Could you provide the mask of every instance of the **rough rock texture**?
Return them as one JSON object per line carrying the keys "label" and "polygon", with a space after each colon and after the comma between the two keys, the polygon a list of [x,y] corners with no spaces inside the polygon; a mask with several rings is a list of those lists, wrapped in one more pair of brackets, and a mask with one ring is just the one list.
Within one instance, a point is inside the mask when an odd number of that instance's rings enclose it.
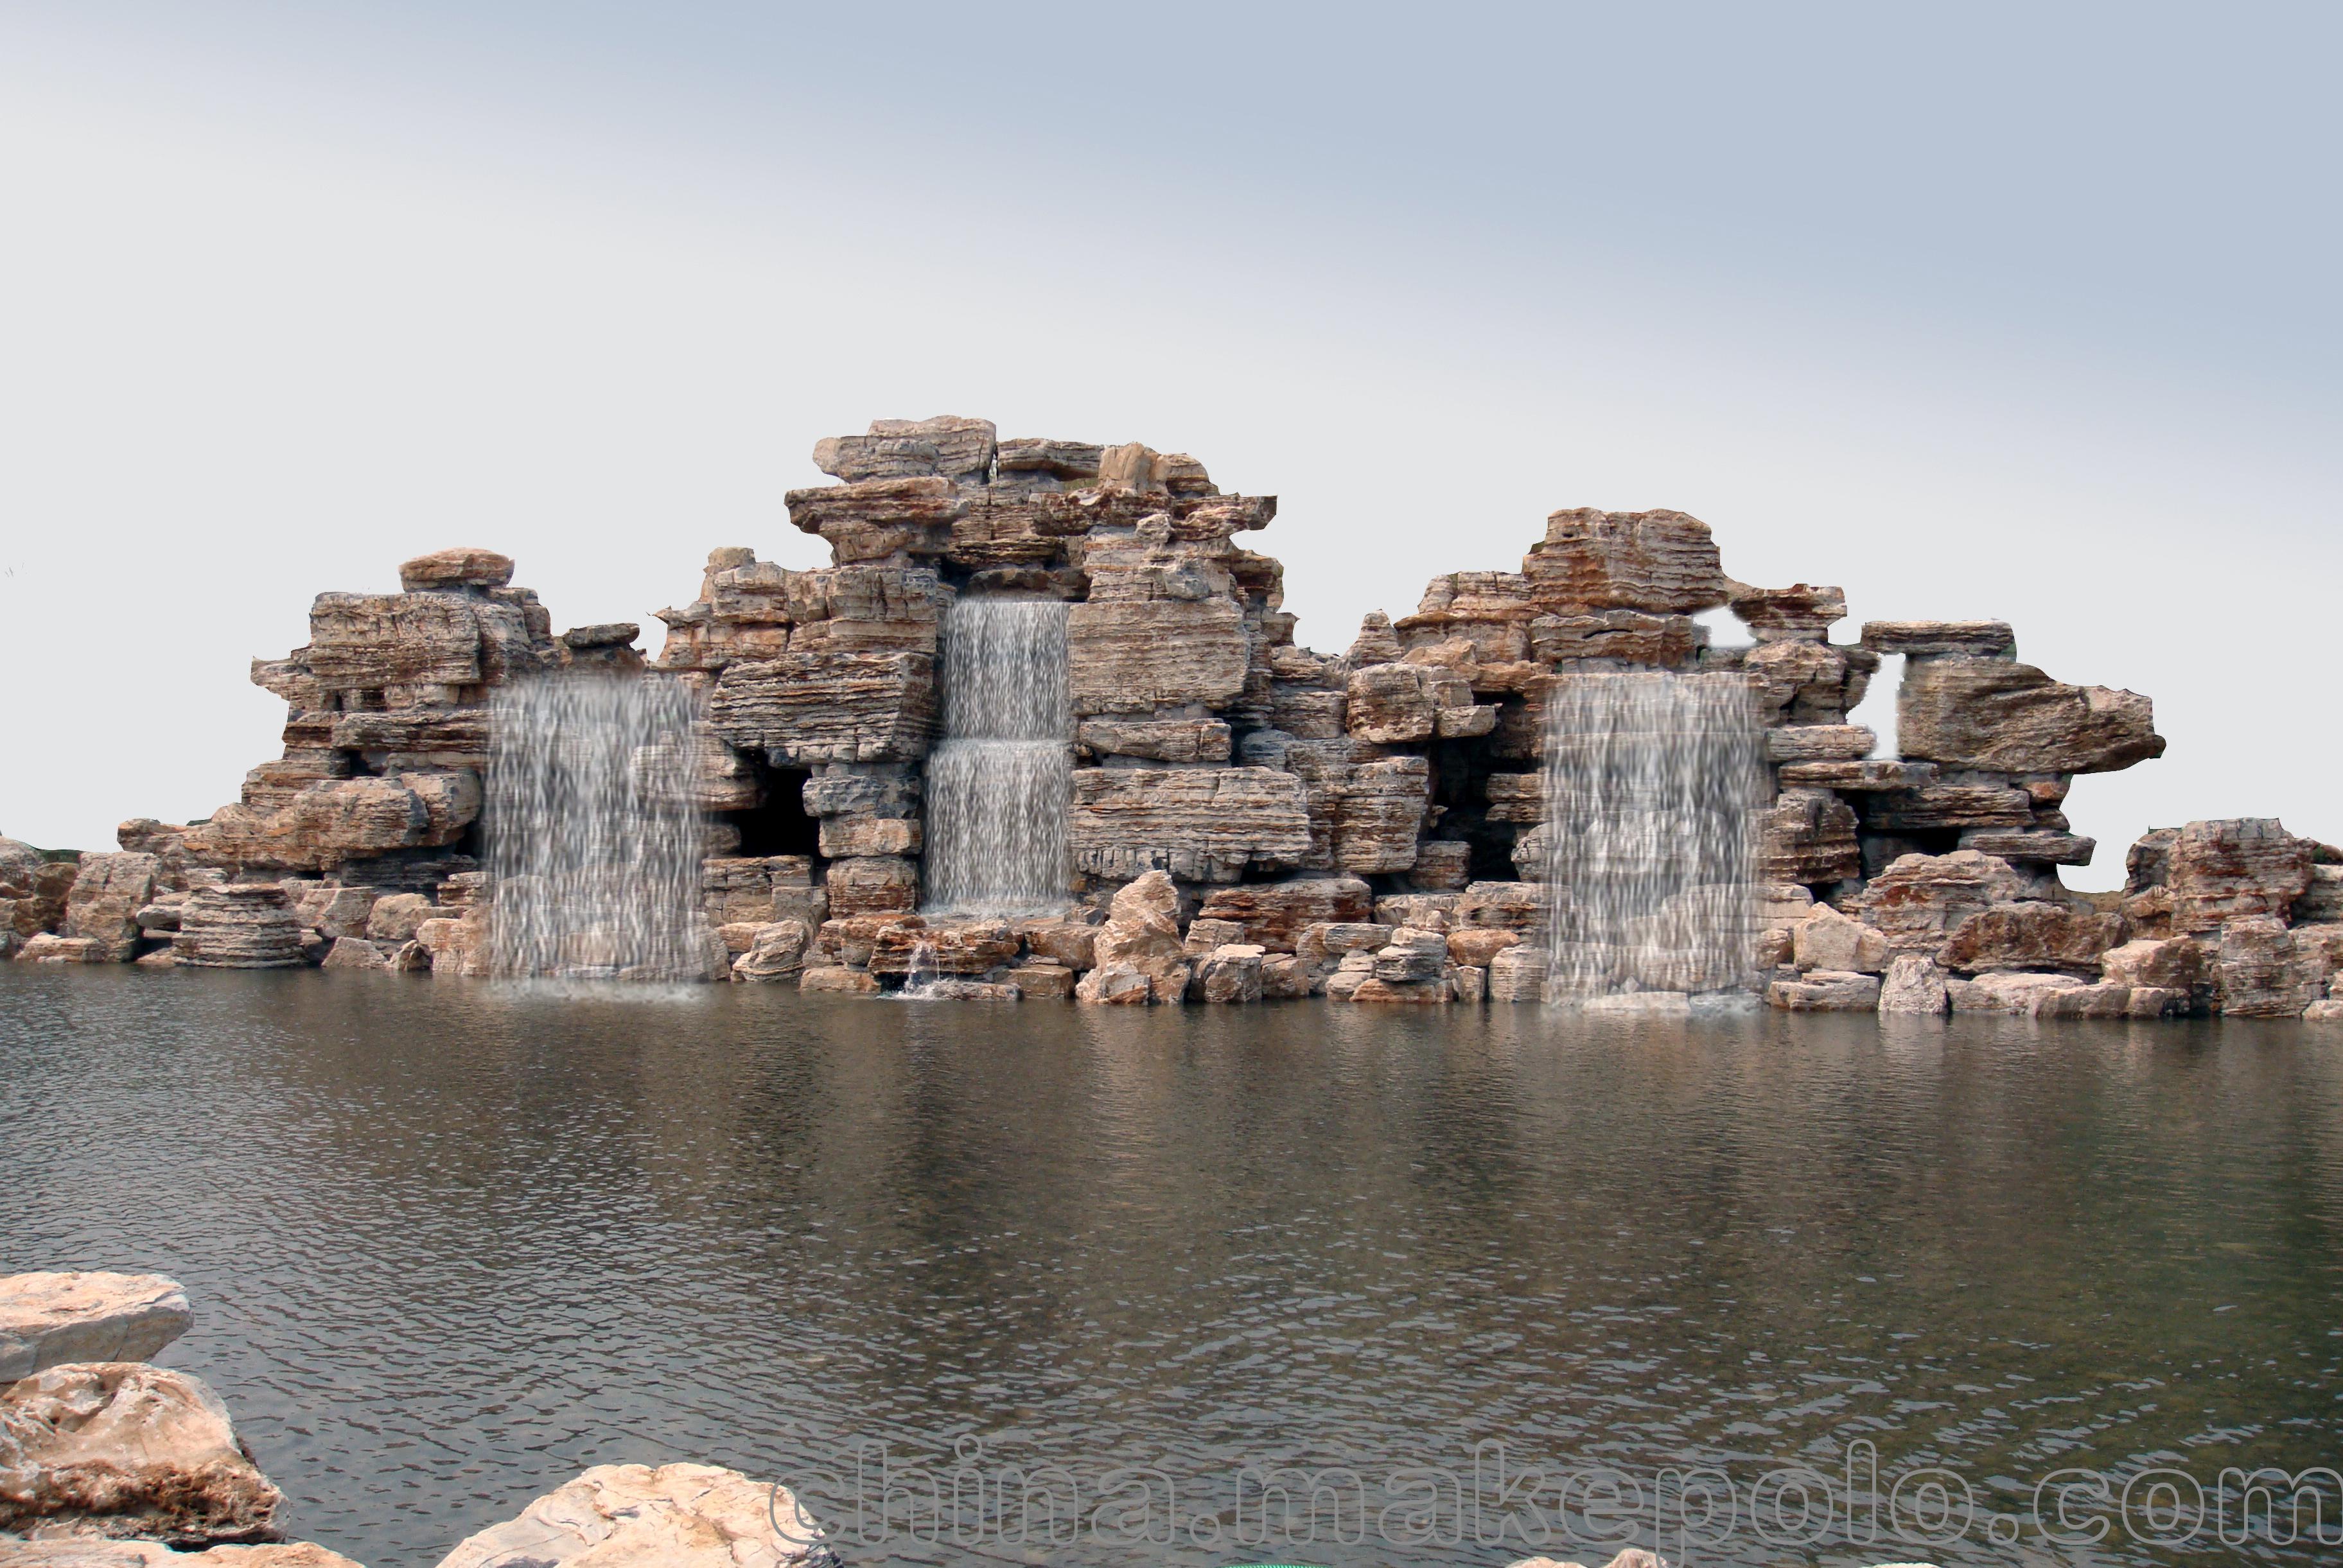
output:
{"label": "rough rock texture", "polygon": [[1882,932],[1894,950],[1935,953],[1961,921],[1994,905],[2026,900],[2036,890],[2033,882],[2003,860],[1974,851],[1961,850],[1942,856],[1903,855],[1845,904],[1848,910]]}
{"label": "rough rock texture", "polygon": [[1525,558],[1522,570],[1541,609],[1577,611],[1610,608],[1689,613],[1725,604],[1730,590],[1707,525],[1680,512],[1606,513],[1586,508],[1550,513],[1545,537]]}
{"label": "rough rock texture", "polygon": [[0,1533],[68,1526],[76,1533],[193,1544],[266,1537],[283,1497],[240,1447],[225,1408],[209,1388],[193,1376],[137,1362],[77,1362],[55,1366],[0,1388]]}
{"label": "rough rock texture", "polygon": [[186,1292],[174,1281],[156,1275],[98,1271],[67,1272],[40,1271],[0,1277],[0,1385],[68,1362],[145,1362],[181,1335],[193,1322]]}
{"label": "rough rock texture", "polygon": [[936,732],[936,703],[931,657],[917,653],[824,651],[729,664],[718,679],[709,709],[715,729],[731,745],[791,762],[911,760],[924,756]]}
{"label": "rough rock texture", "polygon": [[1368,884],[1359,878],[1347,876],[1216,888],[1202,902],[1196,920],[1231,920],[1240,931],[1239,941],[1262,946],[1267,952],[1294,952],[1302,931],[1311,925],[1365,922],[1373,915],[1373,898]]}
{"label": "rough rock texture", "polygon": [[362,1568],[351,1560],[311,1543],[216,1545],[196,1551],[177,1551],[163,1542],[52,1538],[25,1542],[0,1541],[0,1568]]}
{"label": "rough rock texture", "polygon": [[1825,789],[1786,789],[1760,818],[1759,878],[1769,883],[1827,886],[1861,876],[1864,862],[1857,837],[1858,820],[1851,807]]}
{"label": "rough rock texture", "polygon": [[836,1560],[789,1490],[709,1464],[600,1465],[530,1503],[517,1518],[467,1537],[441,1562],[439,1568],[602,1568],[640,1563],[669,1568],[825,1568]]}
{"label": "rough rock texture", "polygon": [[[2161,879],[2171,890],[2173,929],[2187,935],[2217,932],[2234,918],[2259,916],[2285,917],[2312,884],[2313,850],[2309,843],[2292,835],[2275,818],[2193,821],[2171,837]],[[2134,873],[2153,872],[2153,856]]]}
{"label": "rough rock texture", "polygon": [[1821,905],[1794,929],[1794,962],[1800,970],[1826,970],[1879,974],[1888,967],[1892,956],[1888,940],[1881,931],[1828,906]]}
{"label": "rough rock texture", "polygon": [[1180,894],[1171,877],[1159,869],[1147,872],[1114,894],[1106,923],[1099,929],[1093,945],[1094,966],[1075,988],[1078,1000],[1095,1003],[1141,1002],[1176,1003],[1183,1000],[1191,974],[1179,925]]}
{"label": "rough rock texture", "polygon": [[1816,970],[1795,980],[1774,980],[1768,985],[1765,998],[1770,1006],[1791,1011],[1875,1011],[1882,995],[1882,983],[1876,975]]}
{"label": "rough rock texture", "polygon": [[2030,900],[1996,905],[1960,920],[1936,955],[1945,969],[1969,975],[1996,970],[2065,971],[2082,976],[2098,976],[2105,953],[2122,943],[2127,932],[2122,916],[2044,901]]}
{"label": "rough rock texture", "polygon": [[793,979],[801,972],[812,936],[804,921],[787,920],[754,927],[749,945],[731,964],[729,972],[733,980],[742,981],[771,981]]}
{"label": "rough rock texture", "polygon": [[2226,1016],[2268,1018],[2299,1017],[2311,1003],[2319,1000],[2327,971],[2324,952],[2303,950],[2280,920],[2272,916],[2235,917],[2222,926],[2219,936],[2219,1006]]}
{"label": "rough rock texture", "polygon": [[1898,699],[1898,742],[1905,755],[1953,767],[2016,772],[2093,772],[2122,769],[2162,754],[2166,741],[2154,733],[2151,704],[2147,698],[2127,691],[2061,685],[2033,667],[2001,658],[1929,658],[1908,660]]}
{"label": "rough rock texture", "polygon": [[1300,779],[1258,767],[1170,770],[1082,769],[1075,770],[1071,837],[1076,870],[1111,882],[1136,877],[1151,869],[1162,869],[1185,881],[1234,882],[1250,869],[1273,871],[1298,867],[1311,850],[1310,824]]}
{"label": "rough rock texture", "polygon": [[1877,1010],[1883,1014],[1933,1016],[1946,1013],[1949,1004],[1946,975],[1931,958],[1924,954],[1908,952],[1896,955],[1891,961],[1882,983]]}
{"label": "rough rock texture", "polygon": [[300,944],[301,930],[291,900],[282,887],[274,883],[234,883],[198,890],[183,906],[179,929],[173,941],[173,953],[178,964],[211,968],[293,968],[306,962]]}
{"label": "rough rock texture", "polygon": [[136,913],[153,897],[159,863],[156,855],[128,852],[84,854],[68,893],[61,935],[93,942],[98,961],[126,961],[135,955],[140,930]]}

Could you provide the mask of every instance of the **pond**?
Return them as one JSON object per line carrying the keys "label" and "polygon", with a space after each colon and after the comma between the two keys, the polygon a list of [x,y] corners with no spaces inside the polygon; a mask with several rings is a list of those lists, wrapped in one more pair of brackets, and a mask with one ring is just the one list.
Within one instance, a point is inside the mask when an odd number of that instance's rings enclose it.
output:
{"label": "pond", "polygon": [[[2161,1545],[2137,1478],[2151,1469],[2193,1476],[2208,1500],[2224,1468],[2335,1466],[2343,1452],[2343,1043],[2296,1023],[2044,1024],[1764,1014],[1678,1022],[1591,1020],[1541,1007],[1119,1009],[871,1001],[741,985],[637,999],[540,995],[396,975],[0,969],[0,1266],[166,1271],[189,1287],[197,1326],[159,1359],[209,1380],[290,1502],[287,1525],[376,1568],[434,1564],[454,1542],[594,1463],[697,1459],[790,1483],[849,1563],[1503,1563],[1537,1550],[1602,1562],[1601,1531],[1703,1563],[2011,1563],[2010,1534],[2058,1563],[2202,1562],[2217,1509],[2189,1547]],[[2262,1535],[2221,1549],[2229,1561],[2312,1562],[2335,1551]],[[1821,1478],[1825,1530],[1802,1537],[1790,1474]],[[2037,1486],[2064,1471],[2068,1525],[2033,1515]]]}

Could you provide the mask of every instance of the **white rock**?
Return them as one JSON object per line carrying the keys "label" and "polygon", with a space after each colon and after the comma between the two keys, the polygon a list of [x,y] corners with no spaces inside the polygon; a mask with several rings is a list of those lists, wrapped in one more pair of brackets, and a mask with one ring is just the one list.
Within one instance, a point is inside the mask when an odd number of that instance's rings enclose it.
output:
{"label": "white rock", "polygon": [[0,1277],[0,1384],[55,1366],[75,1362],[132,1362],[148,1359],[186,1332],[193,1321],[186,1292],[176,1282],[160,1276],[98,1271],[42,1272]]}
{"label": "white rock", "polygon": [[176,1551],[161,1541],[45,1540],[34,1542],[0,1541],[0,1568],[362,1568],[352,1560],[314,1543],[223,1544],[195,1552]]}
{"label": "white rock", "polygon": [[1803,970],[1825,970],[1876,974],[1886,969],[1891,950],[1884,933],[1826,905],[1819,905],[1794,929],[1795,964]]}
{"label": "white rock", "polygon": [[1941,1015],[1948,1011],[1949,1000],[1945,975],[1931,957],[1918,953],[1903,953],[1893,959],[1882,985],[1878,1010],[1882,1014]]}
{"label": "white rock", "polygon": [[598,1466],[530,1503],[518,1517],[464,1539],[439,1564],[443,1568],[604,1568],[655,1563],[662,1568],[818,1568],[836,1560],[799,1514],[793,1494],[779,1485],[758,1483],[736,1472],[707,1464]]}

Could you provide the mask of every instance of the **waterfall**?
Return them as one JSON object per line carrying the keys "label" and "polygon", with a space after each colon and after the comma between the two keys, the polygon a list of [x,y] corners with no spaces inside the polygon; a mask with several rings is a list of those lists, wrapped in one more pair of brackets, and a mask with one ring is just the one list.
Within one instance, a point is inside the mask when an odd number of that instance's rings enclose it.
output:
{"label": "waterfall", "polygon": [[498,977],[669,980],[704,979],[708,963],[700,880],[704,825],[693,799],[699,694],[670,678],[565,671],[502,687],[494,692],[484,818],[488,865],[496,890],[491,912],[492,972]]}
{"label": "waterfall", "polygon": [[1071,719],[1067,672],[1067,606],[1058,601],[976,598],[957,601],[945,617],[941,636],[942,737],[928,759],[925,791],[925,880],[929,912],[990,916],[1045,913],[1062,909],[1069,896]]}
{"label": "waterfall", "polygon": [[1573,674],[1557,678],[1546,699],[1543,761],[1548,848],[1548,997],[1559,1000],[1654,990],[1694,994],[1751,985],[1755,977],[1756,817],[1764,789],[1762,734],[1752,683],[1741,675]]}

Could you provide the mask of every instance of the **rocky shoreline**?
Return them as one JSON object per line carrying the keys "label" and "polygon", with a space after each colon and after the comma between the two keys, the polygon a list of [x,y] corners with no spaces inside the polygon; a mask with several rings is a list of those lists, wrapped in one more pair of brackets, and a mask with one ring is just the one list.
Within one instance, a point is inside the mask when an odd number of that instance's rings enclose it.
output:
{"label": "rocky shoreline", "polygon": [[[942,417],[821,441],[815,460],[840,483],[788,494],[791,523],[831,546],[833,566],[799,572],[720,548],[650,659],[627,623],[561,632],[503,555],[464,548],[407,561],[397,594],[320,594],[307,646],[252,669],[289,707],[282,755],[249,773],[240,800],[196,824],[123,823],[116,850],[63,857],[0,839],[0,947],[25,961],[488,974],[496,893],[478,860],[491,697],[514,679],[560,668],[668,672],[706,699],[689,788],[707,825],[700,978],[980,1000],[1229,1004],[1310,997],[1361,1003],[1471,1004],[1544,999],[1547,934],[1573,916],[1542,884],[1549,831],[1538,770],[1541,706],[1556,681],[1579,674],[1646,670],[1745,678],[1763,721],[1766,789],[1755,859],[1763,916],[1745,988],[1780,1010],[2106,1018],[2343,1016],[2343,851],[2260,818],[2203,821],[2150,833],[2130,849],[2121,898],[2071,892],[2058,874],[2097,854],[2063,809],[2073,781],[2161,755],[2147,697],[2060,682],[2018,659],[2012,628],[1993,620],[1867,622],[1853,643],[1830,640],[1847,607],[1835,587],[1755,588],[1728,578],[1707,525],[1677,512],[1554,511],[1516,572],[1469,570],[1434,578],[1413,615],[1371,615],[1341,656],[1297,646],[1279,563],[1236,542],[1275,517],[1275,498],[1222,494],[1193,457],[1052,439],[1001,439],[990,422]],[[1048,919],[970,919],[921,913],[924,767],[938,733],[939,627],[955,601],[990,594],[1065,602],[1073,756],[1069,905]],[[1903,658],[1896,758],[1848,718],[1887,657]],[[1600,1008],[1664,1014],[1706,1001],[1658,973]],[[1696,615],[1727,608],[1750,640],[1719,647]]]}
{"label": "rocky shoreline", "polygon": [[[176,1282],[155,1275],[43,1272],[0,1277],[0,1568],[157,1568],[163,1564],[213,1564],[224,1568],[359,1568],[348,1559],[314,1543],[286,1541],[276,1521],[285,1497],[265,1473],[216,1393],[196,1375],[147,1362],[193,1323],[188,1297]],[[599,1465],[532,1503],[515,1518],[468,1536],[443,1559],[438,1568],[641,1564],[692,1568],[834,1568],[837,1560],[786,1488],[711,1465]]]}

